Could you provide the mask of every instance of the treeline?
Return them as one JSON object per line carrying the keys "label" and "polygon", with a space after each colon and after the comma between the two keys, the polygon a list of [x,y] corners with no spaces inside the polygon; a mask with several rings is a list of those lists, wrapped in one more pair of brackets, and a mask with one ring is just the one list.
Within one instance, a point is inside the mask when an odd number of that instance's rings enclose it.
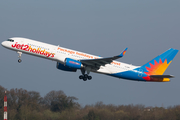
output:
{"label": "treeline", "polygon": [[41,97],[39,93],[34,91],[29,91],[22,89],[12,89],[8,91],[0,85],[0,119],[3,119],[4,103],[4,93],[5,89],[7,91],[8,111],[8,120],[180,120],[180,106],[175,106],[166,108],[160,107],[146,107],[143,105],[122,105],[116,106],[111,104],[107,105],[106,105],[101,102],[97,102],[96,104],[90,105],[86,105],[85,107],[79,106],[81,105],[75,101],[79,100],[77,98],[72,96],[68,96],[62,91],[52,91],[46,94],[45,97]]}

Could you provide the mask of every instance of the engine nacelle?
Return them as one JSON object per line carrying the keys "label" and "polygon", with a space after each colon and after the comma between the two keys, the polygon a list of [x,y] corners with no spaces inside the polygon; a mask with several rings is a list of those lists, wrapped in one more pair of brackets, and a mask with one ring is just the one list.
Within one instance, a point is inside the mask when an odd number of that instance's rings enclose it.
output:
{"label": "engine nacelle", "polygon": [[58,62],[57,61],[57,66],[56,64],[57,69],[63,70],[63,71],[76,72],[77,70],[78,69],[71,68],[67,66],[64,66],[64,64],[62,64]]}
{"label": "engine nacelle", "polygon": [[82,67],[82,63],[81,62],[70,58],[66,58],[64,62],[66,64],[64,65],[70,68],[76,69],[80,69]]}

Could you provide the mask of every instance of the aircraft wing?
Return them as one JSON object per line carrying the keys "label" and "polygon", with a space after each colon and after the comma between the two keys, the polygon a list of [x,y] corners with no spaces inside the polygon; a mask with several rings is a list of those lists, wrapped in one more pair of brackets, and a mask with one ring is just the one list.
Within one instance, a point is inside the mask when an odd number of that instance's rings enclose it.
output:
{"label": "aircraft wing", "polygon": [[128,48],[126,48],[121,54],[113,57],[102,58],[96,59],[88,59],[80,60],[81,63],[86,65],[89,66],[98,67],[99,68],[101,66],[106,66],[104,65],[109,64],[114,60],[115,60],[124,56]]}

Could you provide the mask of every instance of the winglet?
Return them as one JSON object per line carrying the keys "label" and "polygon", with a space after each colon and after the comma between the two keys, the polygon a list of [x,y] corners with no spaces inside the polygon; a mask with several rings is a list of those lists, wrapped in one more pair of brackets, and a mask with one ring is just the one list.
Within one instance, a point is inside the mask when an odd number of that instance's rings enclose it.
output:
{"label": "winglet", "polygon": [[126,48],[119,56],[119,57],[123,57],[125,54],[128,48]]}

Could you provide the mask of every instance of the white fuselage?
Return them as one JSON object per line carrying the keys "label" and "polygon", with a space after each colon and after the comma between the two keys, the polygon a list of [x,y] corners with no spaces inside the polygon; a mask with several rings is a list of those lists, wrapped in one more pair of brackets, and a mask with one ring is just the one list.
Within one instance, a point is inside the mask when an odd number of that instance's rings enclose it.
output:
{"label": "white fuselage", "polygon": [[[2,45],[7,48],[12,50],[17,51],[28,54],[44,58],[62,63],[63,65],[66,58],[71,58],[76,60],[89,59],[93,59],[102,58],[97,56],[81,52],[69,49],[62,47],[49,44],[33,40],[25,38],[16,37],[14,38],[9,38],[14,41],[6,41],[2,42]],[[132,70],[138,67],[139,66],[135,66],[116,61],[113,61],[113,62],[104,66],[101,66],[100,69],[96,70],[91,69],[92,72],[95,72],[105,74],[113,74],[122,72]]]}
{"label": "white fuselage", "polygon": [[40,57],[51,60],[56,61],[57,63],[56,68],[62,70],[72,72],[76,72],[78,68],[80,70],[81,70],[82,75],[79,76],[79,79],[83,79],[84,81],[89,80],[93,79],[92,78],[89,74],[90,72],[94,72],[104,74],[115,77],[120,78],[138,81],[160,82],[167,82],[171,80],[168,78],[172,78],[172,75],[163,75],[163,74],[178,52],[178,50],[176,49],[171,48],[155,58],[145,64],[141,66],[135,66],[128,64],[116,61],[115,60],[119,58],[122,58],[126,52],[128,48],[124,49],[125,50],[118,55],[112,57],[108,57],[104,58],[89,54],[69,49],[62,47],[49,44],[25,38],[15,37],[14,38],[10,38],[6,41],[2,42],[2,46],[15,51],[19,54],[19,58],[18,62],[20,63],[22,61],[21,58],[21,54],[24,53]]}

